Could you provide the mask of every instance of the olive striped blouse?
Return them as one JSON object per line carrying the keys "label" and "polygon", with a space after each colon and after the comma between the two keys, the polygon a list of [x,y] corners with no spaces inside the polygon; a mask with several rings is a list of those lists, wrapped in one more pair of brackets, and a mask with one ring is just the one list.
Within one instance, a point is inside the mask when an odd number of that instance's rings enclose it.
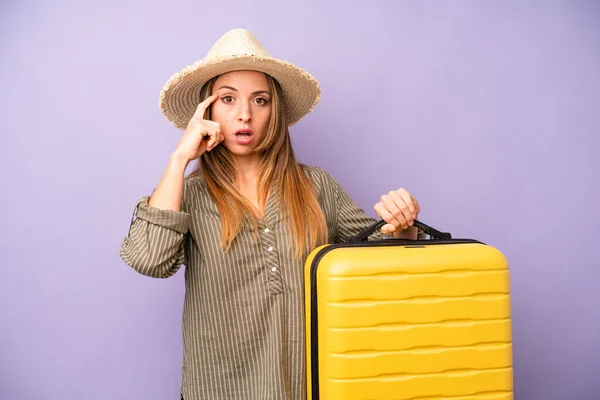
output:
{"label": "olive striped blouse", "polygon": [[[150,207],[147,202],[150,197],[143,197],[136,204],[136,216],[119,252],[124,262],[143,275],[159,278],[171,277],[184,263],[186,288],[183,318],[183,359],[181,393],[184,399],[252,399],[295,400],[306,399],[303,262],[294,259],[288,223],[279,213],[278,194],[274,188],[270,194],[256,240],[252,223],[247,223],[226,254],[220,247],[220,224],[218,211],[202,178],[186,179],[181,212]],[[346,241],[347,237],[359,232],[375,221],[364,213],[328,173],[317,167],[303,167],[317,188],[319,202],[326,218],[330,243]]]}

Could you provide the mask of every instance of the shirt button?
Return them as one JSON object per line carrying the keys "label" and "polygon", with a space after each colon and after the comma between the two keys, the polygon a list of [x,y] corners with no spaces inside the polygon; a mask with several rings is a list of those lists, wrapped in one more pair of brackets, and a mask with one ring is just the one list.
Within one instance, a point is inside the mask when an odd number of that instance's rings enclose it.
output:
{"label": "shirt button", "polygon": [[270,229],[269,231],[269,228],[265,228],[264,231],[265,233],[269,233]]}
{"label": "shirt button", "polygon": [[267,247],[269,248],[267,249],[269,252],[273,251],[273,247],[269,246],[271,247]]}
{"label": "shirt button", "polygon": [[271,269],[274,273],[277,269],[276,267],[272,267]]}

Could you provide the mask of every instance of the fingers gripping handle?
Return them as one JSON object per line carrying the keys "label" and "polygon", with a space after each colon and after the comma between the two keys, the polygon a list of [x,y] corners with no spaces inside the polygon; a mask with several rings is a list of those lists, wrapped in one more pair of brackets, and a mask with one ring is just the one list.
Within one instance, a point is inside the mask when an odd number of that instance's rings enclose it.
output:
{"label": "fingers gripping handle", "polygon": [[[433,239],[438,239],[443,240],[452,239],[451,233],[446,232],[442,232],[431,227],[417,220],[414,220],[414,226],[419,228]],[[387,223],[383,220],[381,220],[368,227],[362,232],[356,235],[348,237],[348,242],[359,242],[364,241],[379,228],[380,228]]]}

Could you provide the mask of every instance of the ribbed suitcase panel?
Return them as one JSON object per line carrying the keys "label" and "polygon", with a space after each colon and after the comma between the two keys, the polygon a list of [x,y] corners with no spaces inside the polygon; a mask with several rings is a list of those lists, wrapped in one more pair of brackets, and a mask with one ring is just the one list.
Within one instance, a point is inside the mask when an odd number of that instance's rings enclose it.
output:
{"label": "ribbed suitcase panel", "polygon": [[451,372],[439,374],[418,374],[362,379],[349,379],[345,380],[335,379],[330,380],[321,399],[334,400],[338,399],[349,400],[367,399],[388,400],[418,400],[442,398],[464,398],[470,396],[476,399],[481,399],[483,393],[493,393],[497,395],[512,396],[512,372],[510,368],[501,368],[503,369],[460,372]]}
{"label": "ribbed suitcase panel", "polygon": [[[422,347],[437,346],[464,346],[482,343],[498,342],[509,343],[512,339],[511,324],[508,318],[492,320],[444,322],[438,323],[410,324],[398,324],[394,326],[385,326],[366,328],[331,328],[327,330],[327,335],[324,339],[328,346],[330,352],[337,353],[372,350],[377,351],[404,350]],[[373,342],[375,336],[377,341]]]}
{"label": "ribbed suitcase panel", "polygon": [[321,302],[319,312],[319,318],[324,318],[329,328],[367,327],[392,326],[399,324],[410,323],[420,324],[425,323],[461,320],[485,320],[506,318],[510,317],[509,298],[509,294],[500,294],[496,295],[478,295],[467,297],[420,299],[389,301],[371,301],[349,302],[342,303],[338,302]]}
{"label": "ribbed suitcase panel", "polygon": [[346,353],[331,353],[328,361],[329,375],[331,379],[344,379],[377,377],[389,374],[417,374],[466,370],[478,370],[510,367],[512,363],[511,352],[511,345],[506,343],[496,343],[494,344],[483,344],[460,347],[437,347],[400,351],[378,352],[371,351]]}
{"label": "ribbed suitcase panel", "polygon": [[389,299],[398,300],[430,295],[453,297],[480,294],[484,289],[486,293],[505,293],[508,286],[509,278],[507,270],[463,271],[450,270],[441,272],[418,273],[395,273],[377,274],[376,266],[372,266],[373,271],[370,275],[346,276],[328,276],[328,301],[358,300],[363,299],[384,300]]}
{"label": "ribbed suitcase panel", "polygon": [[317,272],[320,399],[406,399],[423,400],[462,399],[501,400],[512,399],[512,347],[509,278],[506,261],[501,253],[492,247],[479,244],[449,244],[428,246],[353,247],[333,249],[320,260]]}

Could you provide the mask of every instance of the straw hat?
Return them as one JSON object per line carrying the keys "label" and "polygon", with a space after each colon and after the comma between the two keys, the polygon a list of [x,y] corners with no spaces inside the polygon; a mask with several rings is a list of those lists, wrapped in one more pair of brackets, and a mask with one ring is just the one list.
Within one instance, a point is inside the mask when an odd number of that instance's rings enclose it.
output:
{"label": "straw hat", "polygon": [[204,58],[185,68],[171,77],[167,82],[160,94],[160,108],[168,120],[174,123],[177,128],[185,129],[200,101],[200,91],[202,86],[212,78],[218,75],[237,70],[252,70],[264,72],[278,81],[282,89],[284,106],[288,125],[292,125],[314,109],[320,98],[320,87],[318,81],[306,71],[286,61],[272,57],[252,33],[244,29],[235,29],[225,33],[222,37],[217,40]]}

